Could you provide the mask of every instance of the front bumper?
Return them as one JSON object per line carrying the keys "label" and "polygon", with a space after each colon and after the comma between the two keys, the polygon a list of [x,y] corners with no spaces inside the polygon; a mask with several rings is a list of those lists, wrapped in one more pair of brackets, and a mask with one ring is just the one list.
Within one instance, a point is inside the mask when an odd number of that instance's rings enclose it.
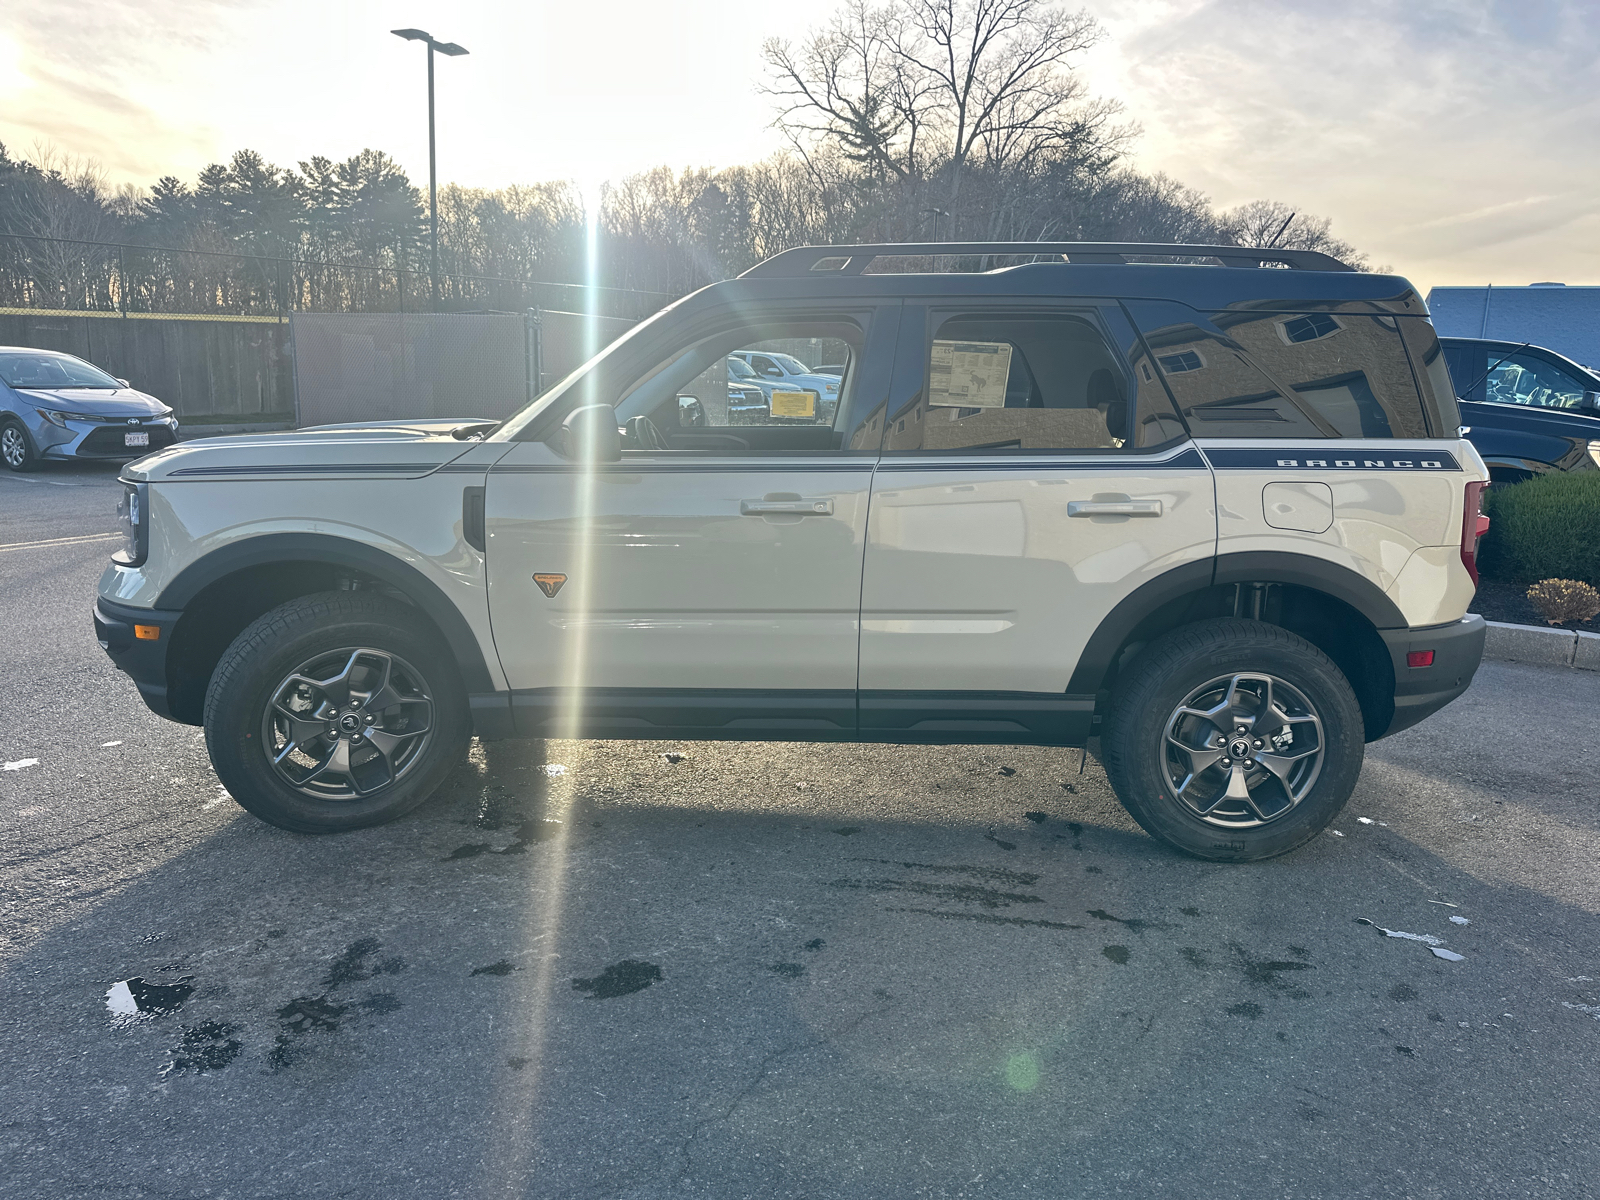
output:
{"label": "front bumper", "polygon": [[[87,459],[128,461],[172,445],[178,440],[178,423],[173,417],[142,419],[131,425],[125,419],[105,420],[81,420],[69,417],[64,428],[49,422],[34,422],[30,431],[43,459]],[[145,434],[149,440],[142,446],[126,446],[127,434]]]}
{"label": "front bumper", "polygon": [[[168,704],[167,651],[181,611],[158,610],[121,605],[101,598],[95,602],[93,617],[97,640],[117,667],[132,678],[147,706],[159,716],[173,720]],[[139,637],[135,627],[156,631],[156,637]]]}
{"label": "front bumper", "polygon": [[[1470,614],[1460,620],[1444,625],[1416,629],[1378,630],[1390,653],[1395,678],[1394,715],[1383,736],[1411,727],[1450,703],[1468,688],[1481,661],[1486,637],[1486,624],[1481,616]],[[1431,666],[1410,668],[1407,663],[1409,653],[1433,651]]]}

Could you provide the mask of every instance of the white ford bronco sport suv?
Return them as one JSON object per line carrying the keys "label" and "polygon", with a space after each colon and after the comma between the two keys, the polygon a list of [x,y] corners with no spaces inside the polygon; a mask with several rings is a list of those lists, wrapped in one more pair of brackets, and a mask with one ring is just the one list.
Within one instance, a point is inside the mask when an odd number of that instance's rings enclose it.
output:
{"label": "white ford bronco sport suv", "polygon": [[[94,615],[99,640],[158,714],[203,728],[224,786],[250,812],[291,831],[339,831],[392,819],[421,803],[462,757],[468,738],[571,737],[1085,745],[1092,739],[1127,810],[1154,836],[1205,859],[1244,861],[1285,853],[1326,827],[1353,791],[1367,742],[1417,723],[1466,690],[1480,660],[1485,625],[1465,612],[1474,592],[1485,464],[1459,431],[1455,396],[1422,299],[1405,279],[1360,273],[1316,252],[1168,245],[1004,243],[822,247],[792,250],[682,300],[636,327],[508,420],[383,422],[175,445],[125,468],[124,545],[104,574]],[[745,350],[845,365],[836,404],[817,405],[813,392],[774,393],[768,421],[728,421],[728,358]]]}

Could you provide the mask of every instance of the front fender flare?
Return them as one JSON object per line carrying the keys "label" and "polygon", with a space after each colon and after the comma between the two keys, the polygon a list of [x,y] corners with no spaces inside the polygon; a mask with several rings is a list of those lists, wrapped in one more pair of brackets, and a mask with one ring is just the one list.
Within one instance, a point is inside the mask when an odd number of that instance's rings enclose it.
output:
{"label": "front fender flare", "polygon": [[272,533],[250,537],[214,550],[182,569],[164,588],[153,607],[168,610],[183,609],[206,587],[242,569],[278,562],[315,562],[352,568],[400,591],[417,605],[443,633],[461,672],[462,681],[468,693],[496,690],[480,645],[466,619],[440,588],[420,571],[384,550],[335,536],[309,533]]}

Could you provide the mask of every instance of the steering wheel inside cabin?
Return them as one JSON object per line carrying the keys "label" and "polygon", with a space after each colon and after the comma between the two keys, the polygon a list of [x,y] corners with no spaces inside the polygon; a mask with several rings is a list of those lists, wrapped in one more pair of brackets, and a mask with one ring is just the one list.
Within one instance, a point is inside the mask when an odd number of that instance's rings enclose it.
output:
{"label": "steering wheel inside cabin", "polygon": [[626,439],[632,443],[632,448],[649,451],[665,451],[670,449],[659,429],[647,416],[640,415],[628,419],[624,426]]}

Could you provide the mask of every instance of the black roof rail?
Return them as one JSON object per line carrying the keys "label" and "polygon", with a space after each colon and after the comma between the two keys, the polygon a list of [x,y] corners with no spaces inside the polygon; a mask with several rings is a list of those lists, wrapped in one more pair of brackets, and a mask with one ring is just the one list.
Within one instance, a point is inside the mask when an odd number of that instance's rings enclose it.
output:
{"label": "black roof rail", "polygon": [[1111,264],[1126,263],[1128,255],[1217,259],[1223,266],[1255,268],[1269,262],[1294,269],[1349,272],[1355,269],[1325,253],[1307,250],[1189,244],[1062,241],[1058,242],[960,242],[809,246],[791,249],[764,260],[743,273],[740,278],[797,277],[817,273],[849,276],[862,274],[875,259],[883,257],[1060,255],[1069,263]]}

